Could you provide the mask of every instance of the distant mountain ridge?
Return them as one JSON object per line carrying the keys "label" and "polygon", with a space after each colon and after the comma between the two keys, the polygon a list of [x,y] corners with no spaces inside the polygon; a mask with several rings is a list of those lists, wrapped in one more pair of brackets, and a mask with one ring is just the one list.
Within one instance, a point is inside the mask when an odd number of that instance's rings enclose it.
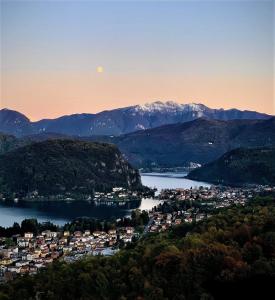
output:
{"label": "distant mountain ridge", "polygon": [[204,164],[213,161],[229,150],[241,147],[252,147],[271,146],[275,145],[275,117],[265,120],[231,120],[227,121],[217,120],[211,120],[200,118],[189,122],[166,125],[151,129],[139,131],[116,137],[107,137],[107,136],[84,138],[92,140],[103,141],[116,144],[131,164],[137,167],[143,167],[147,168],[154,167],[176,167],[189,165],[190,162]]}
{"label": "distant mountain ridge", "polygon": [[20,136],[27,135],[33,133],[31,122],[26,116],[16,111],[11,110],[7,109],[1,109],[0,112],[0,132],[11,134],[16,136]]}
{"label": "distant mountain ridge", "polygon": [[140,168],[163,167],[180,167],[187,166],[191,163],[195,163],[204,164],[213,161],[228,151],[241,147],[250,147],[275,146],[275,117],[265,120],[233,120],[225,121],[200,118],[189,122],[165,125],[153,129],[141,130],[119,136],[90,136],[86,137],[72,136],[70,137],[65,135],[45,132],[39,134],[26,136],[21,138],[16,138],[10,135],[0,134],[0,154],[25,145],[52,139],[65,139],[72,138],[78,140],[94,141],[105,142],[117,145],[124,156],[133,166]]}
{"label": "distant mountain ridge", "polygon": [[0,110],[0,132],[11,134],[19,137],[32,134],[36,134],[44,132],[52,132],[69,135],[80,136],[111,135],[119,135],[141,130],[153,128],[164,125],[187,122],[202,117],[210,119],[224,120],[241,119],[266,119],[270,117],[269,115],[252,111],[243,111],[236,109],[212,109],[202,104],[181,104],[171,101],[163,102],[158,101],[142,105],[138,105],[121,108],[105,111],[95,114],[75,114],[61,117],[54,119],[44,119],[36,122],[32,122],[25,116],[18,112],[7,109]]}

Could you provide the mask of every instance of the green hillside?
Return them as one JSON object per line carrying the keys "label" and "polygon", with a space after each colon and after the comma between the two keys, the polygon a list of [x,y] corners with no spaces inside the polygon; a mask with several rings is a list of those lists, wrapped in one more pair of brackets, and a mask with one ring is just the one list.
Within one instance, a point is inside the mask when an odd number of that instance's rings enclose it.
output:
{"label": "green hillside", "polygon": [[0,156],[0,193],[7,195],[15,194],[20,197],[24,197],[27,195],[36,194],[44,196],[55,195],[73,195],[90,194],[96,190],[100,191],[109,190],[115,186],[121,186],[129,188],[137,188],[141,186],[140,177],[138,171],[132,168],[122,157],[116,146],[108,144],[87,142],[70,140],[49,140],[44,142],[34,143],[14,150]]}
{"label": "green hillside", "polygon": [[226,153],[218,159],[197,169],[196,169],[189,173],[188,178],[196,180],[211,182],[219,184],[258,184],[269,185],[275,184],[275,148],[262,147],[264,148],[239,148]]}

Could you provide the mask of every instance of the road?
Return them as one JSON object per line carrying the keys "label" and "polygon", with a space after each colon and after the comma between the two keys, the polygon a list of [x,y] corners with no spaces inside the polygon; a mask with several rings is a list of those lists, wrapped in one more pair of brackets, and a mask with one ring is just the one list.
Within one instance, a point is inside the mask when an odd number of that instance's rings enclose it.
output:
{"label": "road", "polygon": [[148,233],[149,229],[153,223],[154,219],[155,218],[151,218],[148,223],[145,227],[143,232],[142,237],[146,235]]}

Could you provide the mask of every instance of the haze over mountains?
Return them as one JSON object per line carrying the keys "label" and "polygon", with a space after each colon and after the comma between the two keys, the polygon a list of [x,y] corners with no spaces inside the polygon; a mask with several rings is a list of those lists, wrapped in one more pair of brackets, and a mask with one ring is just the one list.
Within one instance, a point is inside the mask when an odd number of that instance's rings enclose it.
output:
{"label": "haze over mountains", "polygon": [[6,133],[14,135],[18,137],[46,132],[51,132],[69,135],[78,136],[113,135],[119,135],[141,130],[148,129],[168,124],[182,123],[194,120],[198,118],[202,118],[222,120],[245,119],[266,119],[270,117],[269,115],[252,111],[243,111],[236,109],[231,109],[227,110],[221,109],[212,109],[202,104],[179,104],[172,101],[162,102],[159,101],[143,105],[138,105],[106,111],[95,114],[87,114],[87,113],[64,116],[54,119],[44,119],[36,122],[32,122],[24,115],[18,112],[7,109],[0,110],[0,131]]}

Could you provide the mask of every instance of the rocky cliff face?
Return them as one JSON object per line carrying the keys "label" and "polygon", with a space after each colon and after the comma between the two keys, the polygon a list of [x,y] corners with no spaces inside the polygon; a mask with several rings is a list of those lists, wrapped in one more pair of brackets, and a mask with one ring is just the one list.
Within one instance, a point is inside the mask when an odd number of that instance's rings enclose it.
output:
{"label": "rocky cliff face", "polygon": [[117,186],[132,189],[138,189],[142,187],[139,172],[135,169],[124,159],[116,146],[107,144],[70,140],[49,140],[24,146],[0,156],[0,193],[9,195],[14,193],[21,197],[28,195],[41,195],[45,196],[54,195],[86,195],[91,194],[95,191],[107,191]]}

